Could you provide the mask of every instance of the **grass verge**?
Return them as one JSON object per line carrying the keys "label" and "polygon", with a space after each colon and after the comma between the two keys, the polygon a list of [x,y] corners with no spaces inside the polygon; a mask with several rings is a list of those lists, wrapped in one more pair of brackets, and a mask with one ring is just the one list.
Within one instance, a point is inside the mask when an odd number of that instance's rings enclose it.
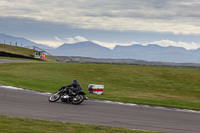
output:
{"label": "grass verge", "polygon": [[103,133],[156,133],[154,132],[142,131],[136,130],[132,130],[120,128],[110,127],[101,126],[89,125],[85,125],[73,123],[64,123],[51,121],[41,120],[32,119],[28,118],[24,118],[12,117],[4,116],[0,115],[0,133],[37,133],[55,133],[53,132],[60,133]]}
{"label": "grass verge", "polygon": [[105,85],[104,95],[87,95],[91,98],[103,99],[115,101],[143,104],[163,106],[170,107],[185,108],[190,109],[200,110],[200,68],[191,68],[169,67],[147,66],[121,65],[99,64],[87,64],[65,63],[0,63],[0,84],[10,85],[18,87],[31,89],[46,92],[56,92],[60,87],[71,83],[73,79],[78,79],[80,82],[85,92],[88,92],[88,84],[101,84]]}

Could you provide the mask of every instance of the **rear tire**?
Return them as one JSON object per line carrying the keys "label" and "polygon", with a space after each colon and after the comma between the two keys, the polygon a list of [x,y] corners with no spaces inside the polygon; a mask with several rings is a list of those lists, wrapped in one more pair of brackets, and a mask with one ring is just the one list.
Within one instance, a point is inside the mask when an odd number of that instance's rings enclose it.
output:
{"label": "rear tire", "polygon": [[61,95],[57,92],[58,93],[55,93],[49,96],[48,100],[50,101],[48,102],[55,102],[60,99]]}
{"label": "rear tire", "polygon": [[82,95],[75,95],[77,96],[72,99],[72,104],[77,105],[82,103],[85,99],[84,95],[80,94]]}

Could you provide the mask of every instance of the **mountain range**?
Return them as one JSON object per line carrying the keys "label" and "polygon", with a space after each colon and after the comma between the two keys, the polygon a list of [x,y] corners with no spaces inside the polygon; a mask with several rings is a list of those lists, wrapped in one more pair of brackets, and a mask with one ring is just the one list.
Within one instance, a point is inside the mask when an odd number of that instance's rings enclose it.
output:
{"label": "mountain range", "polygon": [[134,59],[138,60],[155,61],[167,62],[186,63],[200,63],[200,48],[195,50],[186,50],[185,48],[179,47],[175,47],[171,46],[167,47],[163,47],[155,44],[150,44],[146,46],[144,46],[140,44],[134,44],[130,46],[118,46],[120,45],[115,46],[112,50],[108,48],[104,47],[92,42],[88,41],[75,43],[73,44],[69,44],[65,43],[57,48],[53,48],[42,44],[38,44],[23,38],[15,37],[4,34],[0,34],[0,41],[1,43],[7,41],[7,45],[8,44],[10,44],[8,42],[18,42],[19,45],[23,43],[23,46],[35,46],[39,47],[56,56],[76,56],[89,57],[96,58],[117,59]]}

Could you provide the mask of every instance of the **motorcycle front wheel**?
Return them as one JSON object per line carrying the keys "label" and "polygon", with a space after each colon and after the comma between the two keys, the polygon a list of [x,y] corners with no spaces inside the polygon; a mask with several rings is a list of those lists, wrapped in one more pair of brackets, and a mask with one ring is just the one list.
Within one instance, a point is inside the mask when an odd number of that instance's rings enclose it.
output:
{"label": "motorcycle front wheel", "polygon": [[48,102],[55,102],[60,99],[61,95],[57,92],[58,93],[55,93],[49,96],[48,100],[50,101]]}
{"label": "motorcycle front wheel", "polygon": [[77,105],[82,103],[84,100],[84,95],[76,95],[72,100],[72,104],[73,104]]}

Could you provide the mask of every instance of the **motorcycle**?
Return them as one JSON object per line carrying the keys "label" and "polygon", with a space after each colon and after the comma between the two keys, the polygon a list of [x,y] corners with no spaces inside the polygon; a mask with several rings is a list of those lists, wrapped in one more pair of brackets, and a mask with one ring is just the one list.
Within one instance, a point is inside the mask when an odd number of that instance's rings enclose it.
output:
{"label": "motorcycle", "polygon": [[69,92],[71,91],[67,88],[61,87],[58,92],[51,94],[48,99],[50,103],[51,102],[55,102],[59,100],[60,98],[62,102],[70,103],[73,104],[77,105],[82,103],[84,100],[88,100],[88,98],[84,96],[86,95],[82,90],[74,92]]}

